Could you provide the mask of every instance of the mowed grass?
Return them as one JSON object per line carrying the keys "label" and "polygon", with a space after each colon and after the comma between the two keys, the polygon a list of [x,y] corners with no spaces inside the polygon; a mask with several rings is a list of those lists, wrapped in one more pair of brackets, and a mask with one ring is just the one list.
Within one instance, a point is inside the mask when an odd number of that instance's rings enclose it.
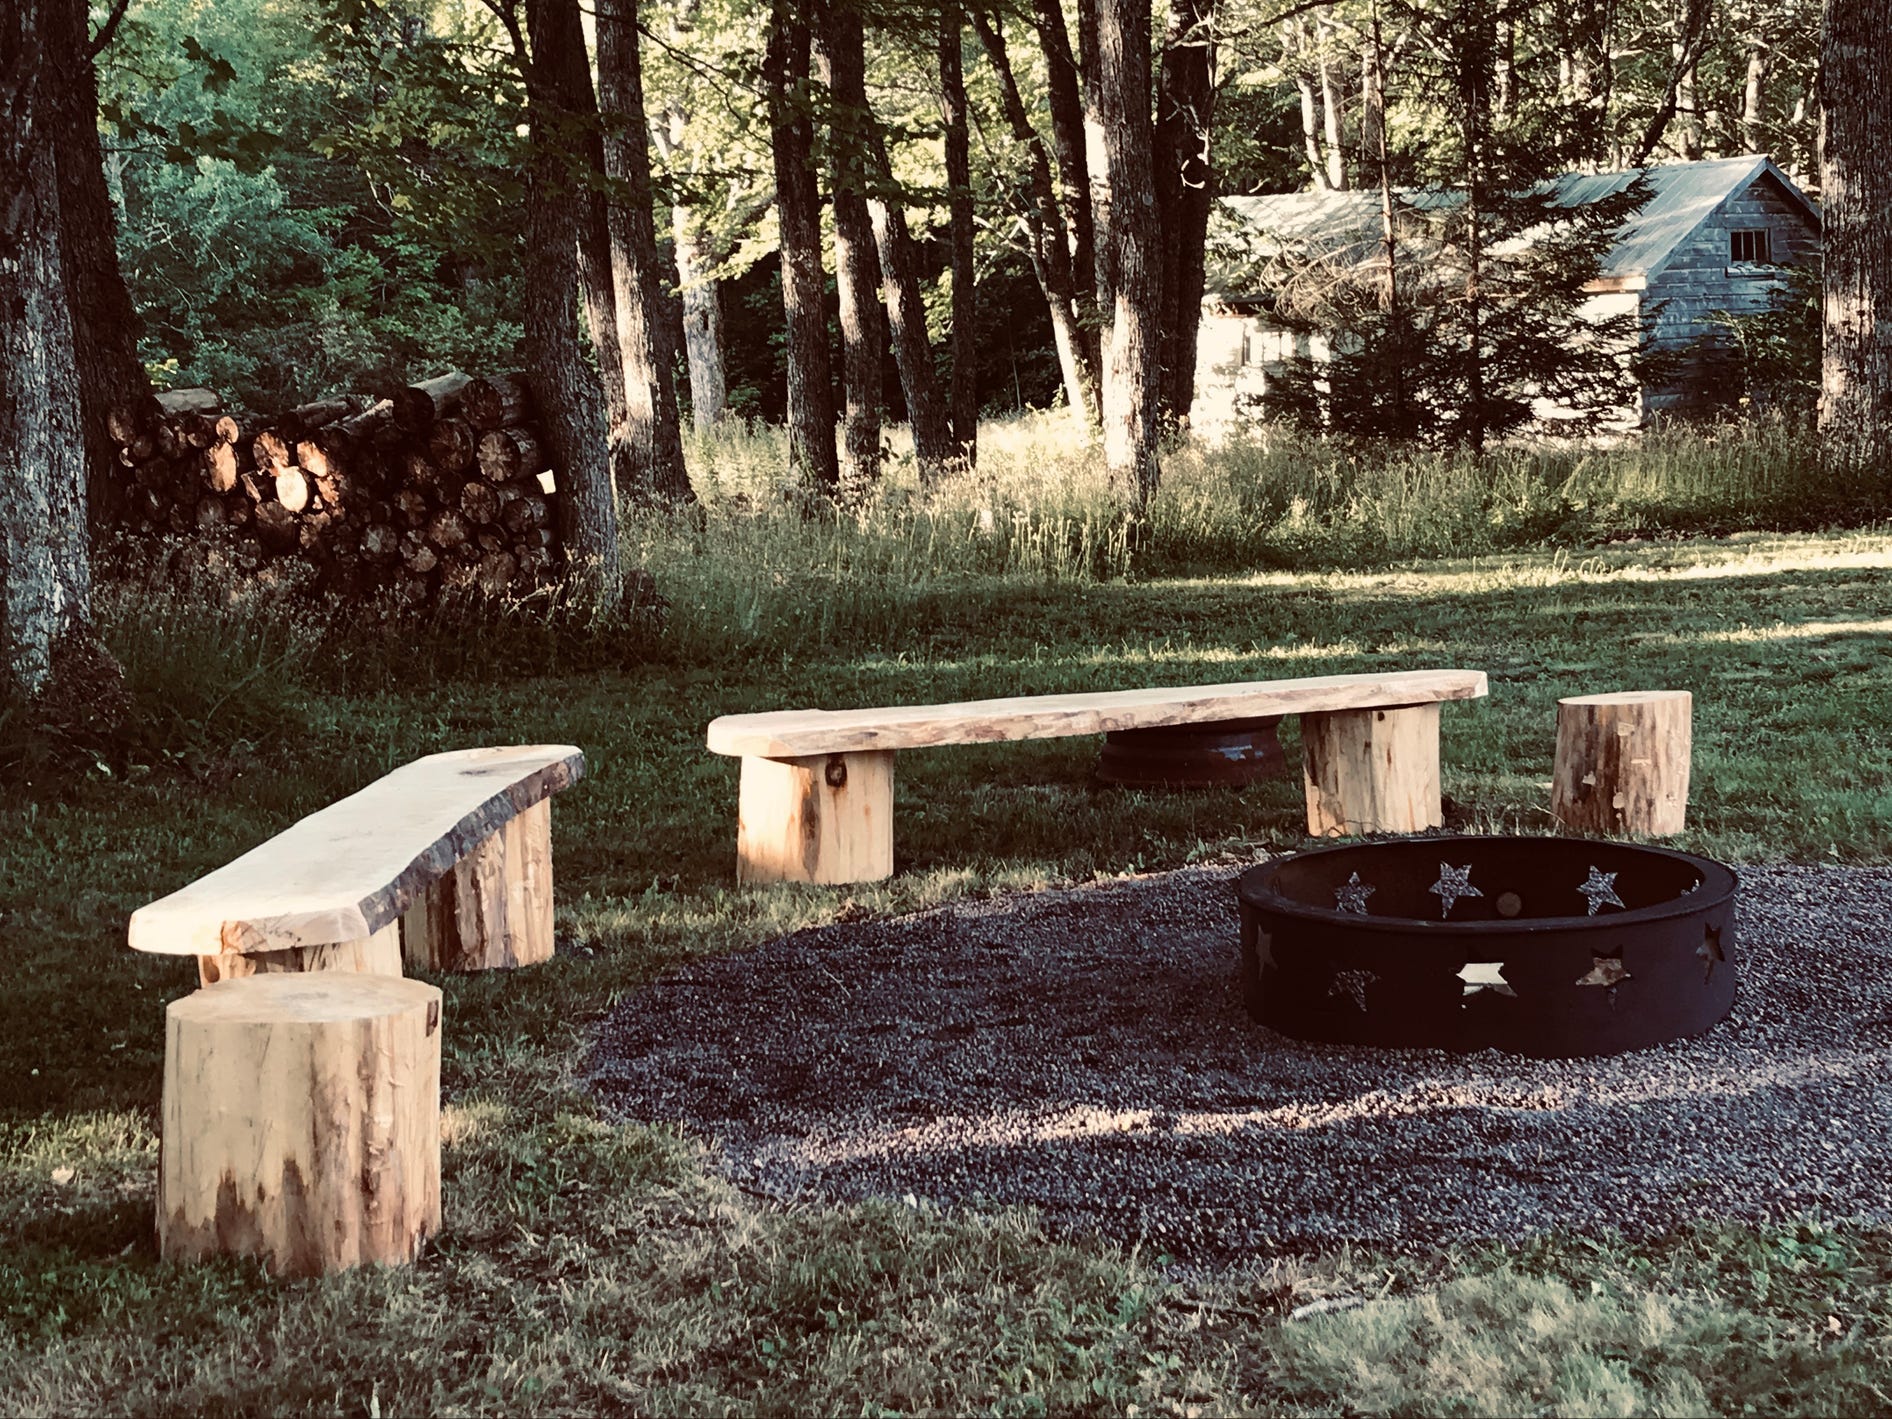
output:
{"label": "mowed grass", "polygon": [[[1157,1413],[1860,1413],[1892,1403],[1892,1234],[1811,1219],[1776,1228],[1701,1227],[1650,1245],[1580,1237],[1403,1259],[1347,1250],[1196,1276],[1152,1252],[1046,1238],[1028,1214],[951,1213],[900,1204],[772,1207],[716,1178],[703,1139],[603,1120],[576,1086],[590,1020],[671,965],[845,913],[894,912],[954,897],[1244,855],[1303,843],[1298,783],[1199,794],[1118,792],[1092,782],[1095,740],[1048,741],[901,754],[896,775],[896,878],[859,889],[737,892],[732,881],[736,766],[701,747],[714,714],[1450,665],[1487,669],[1492,698],[1444,710],[1445,780],[1454,821],[1475,830],[1543,830],[1556,697],[1611,689],[1688,688],[1697,696],[1690,847],[1741,860],[1892,862],[1892,537],[1873,532],[1657,542],[1332,572],[1120,576],[952,561],[897,585],[793,558],[788,533],[711,509],[704,521],[640,532],[671,610],[662,636],[497,639],[464,648],[276,639],[237,619],[126,593],[104,603],[146,720],[87,774],[36,768],[0,796],[0,927],[11,970],[0,1004],[0,1335],[0,1396],[17,1412]],[[532,740],[584,745],[592,777],[554,805],[561,955],[512,977],[447,978],[445,1231],[419,1267],[277,1283],[243,1262],[178,1269],[158,1262],[150,1233],[163,1004],[193,986],[189,967],[124,950],[126,915],[397,763],[441,748]],[[1293,1308],[1324,1297],[1353,1308],[1291,1321]],[[812,599],[826,585],[856,602],[826,611]],[[870,550],[834,532],[837,557]]]}

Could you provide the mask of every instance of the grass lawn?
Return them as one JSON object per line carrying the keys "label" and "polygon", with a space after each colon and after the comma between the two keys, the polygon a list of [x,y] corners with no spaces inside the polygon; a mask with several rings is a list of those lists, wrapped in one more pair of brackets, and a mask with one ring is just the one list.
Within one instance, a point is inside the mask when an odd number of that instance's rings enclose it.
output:
{"label": "grass lawn", "polygon": [[[1615,689],[1684,688],[1697,697],[1689,848],[1738,860],[1892,862],[1892,536],[1854,533],[1661,542],[1409,565],[1388,572],[1104,581],[993,573],[915,583],[884,618],[821,602],[843,583],[757,570],[754,592],[718,597],[708,570],[676,568],[669,631],[616,665],[512,656],[505,673],[414,673],[250,645],[206,651],[202,627],[124,651],[151,721],[137,753],[84,777],[40,777],[0,791],[0,927],[11,975],[0,1005],[1,1408],[22,1412],[887,1412],[1858,1413],[1892,1405],[1892,1234],[1808,1218],[1790,1227],[1697,1229],[1649,1245],[1582,1237],[1397,1260],[1356,1251],[1268,1258],[1218,1278],[1179,1278],[1156,1253],[1050,1242],[1027,1215],[949,1214],[898,1205],[772,1208],[715,1178],[702,1139],[604,1122],[572,1084],[590,1019],[671,965],[850,911],[895,912],[953,897],[1300,845],[1299,783],[1192,794],[1125,793],[1092,784],[1095,740],[1060,740],[901,754],[896,774],[896,878],[868,888],[737,893],[732,879],[737,764],[702,749],[703,725],[716,714],[1451,665],[1488,670],[1491,699],[1444,708],[1444,771],[1457,822],[1478,829],[1544,830],[1556,697]],[[418,1268],[276,1284],[248,1265],[161,1266],[150,1236],[163,1004],[194,984],[189,966],[124,949],[126,915],[400,761],[443,747],[562,740],[585,746],[593,775],[554,806],[562,952],[552,965],[507,977],[447,979],[445,1231]],[[1370,1298],[1364,1306],[1290,1322],[1291,1309],[1326,1296]]]}

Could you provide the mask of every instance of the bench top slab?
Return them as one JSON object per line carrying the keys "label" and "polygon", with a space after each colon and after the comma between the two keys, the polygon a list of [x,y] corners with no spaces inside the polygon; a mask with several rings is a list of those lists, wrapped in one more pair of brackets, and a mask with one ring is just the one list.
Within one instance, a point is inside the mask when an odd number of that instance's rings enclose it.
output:
{"label": "bench top slab", "polygon": [[451,751],[416,760],[306,818],[212,873],[132,914],[128,941],[135,950],[182,955],[246,954],[364,939],[399,917],[427,885],[448,873],[459,859],[530,806],[582,778],[585,757],[574,745],[532,745]]}
{"label": "bench top slab", "polygon": [[1486,696],[1488,679],[1483,671],[1443,669],[1388,673],[1338,675],[1287,680],[1022,697],[939,705],[843,710],[798,710],[724,716],[708,725],[708,748],[721,755],[785,758],[826,753],[902,749],[1022,739],[1071,736],[1249,718],[1419,704]]}

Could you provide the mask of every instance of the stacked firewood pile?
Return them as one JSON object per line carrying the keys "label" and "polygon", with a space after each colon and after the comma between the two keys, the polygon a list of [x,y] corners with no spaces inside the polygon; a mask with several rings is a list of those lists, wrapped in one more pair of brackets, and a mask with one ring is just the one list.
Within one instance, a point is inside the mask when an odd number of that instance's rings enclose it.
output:
{"label": "stacked firewood pile", "polygon": [[443,594],[529,592],[552,581],[559,567],[553,476],[522,374],[473,379],[456,371],[403,389],[377,402],[348,396],[308,404],[245,429],[208,389],[164,393],[148,411],[113,411],[110,425],[125,475],[119,518],[130,532],[212,540],[235,569],[252,574],[289,558],[313,566],[320,586],[342,595],[385,594],[406,605],[427,606]]}

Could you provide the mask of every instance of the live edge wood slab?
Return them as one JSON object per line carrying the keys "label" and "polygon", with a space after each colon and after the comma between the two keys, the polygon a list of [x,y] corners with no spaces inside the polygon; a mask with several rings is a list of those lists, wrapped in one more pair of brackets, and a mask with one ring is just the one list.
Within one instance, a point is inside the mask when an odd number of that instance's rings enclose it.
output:
{"label": "live edge wood slab", "polygon": [[725,716],[709,724],[708,748],[742,760],[738,833],[738,878],[742,883],[805,882],[834,884],[878,880],[892,874],[893,755],[897,750],[1175,726],[1271,716],[1301,716],[1309,832],[1317,836],[1416,831],[1441,824],[1438,740],[1440,703],[1486,696],[1484,671],[1444,669],[986,700],[953,704],[827,711],[805,710]]}
{"label": "live edge wood slab", "polygon": [[455,750],[417,760],[299,822],[218,870],[132,914],[128,942],[135,950],[197,957],[202,982],[283,971],[340,970],[399,976],[404,962],[413,969],[478,969],[535,963],[553,954],[549,797],[583,777],[583,751],[563,744]]}

